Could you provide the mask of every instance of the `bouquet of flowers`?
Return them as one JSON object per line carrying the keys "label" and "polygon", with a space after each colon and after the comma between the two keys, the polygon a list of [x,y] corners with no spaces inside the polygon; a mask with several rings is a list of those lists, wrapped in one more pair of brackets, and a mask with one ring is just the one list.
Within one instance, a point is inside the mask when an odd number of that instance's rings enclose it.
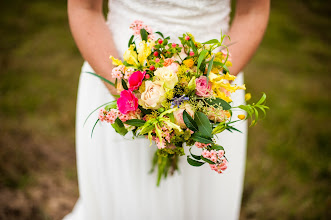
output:
{"label": "bouquet of flowers", "polygon": [[[207,163],[211,169],[222,174],[227,168],[228,164],[224,148],[216,143],[214,136],[224,131],[239,131],[232,125],[241,120],[245,120],[250,117],[254,126],[259,116],[259,111],[264,113],[268,107],[264,105],[266,97],[265,93],[256,104],[232,106],[231,94],[237,90],[246,89],[244,85],[232,85],[230,82],[237,78],[230,74],[228,69],[232,64],[228,48],[223,42],[227,35],[221,35],[220,39],[213,39],[203,43],[197,42],[192,34],[186,33],[179,37],[181,44],[172,43],[169,37],[165,37],[161,32],[154,32],[160,36],[156,38],[152,30],[141,21],[135,21],[130,27],[134,32],[129,41],[128,47],[123,56],[123,61],[110,56],[112,63],[116,66],[111,73],[112,78],[116,79],[114,83],[94,73],[88,72],[116,87],[120,95],[117,100],[107,103],[95,110],[100,110],[95,126],[99,122],[110,123],[116,132],[124,136],[131,131],[134,137],[142,136],[157,144],[156,152],[152,161],[152,171],[156,166],[158,172],[157,185],[159,185],[162,176],[166,177],[168,173],[172,173],[178,169],[177,162],[179,157],[185,155],[183,145],[191,147],[187,156],[187,162],[193,166],[200,166]],[[235,109],[243,110],[243,114],[239,115],[237,120],[232,117],[232,112]],[[192,146],[203,149],[201,155],[191,154]],[[251,95],[246,93],[246,97]]]}

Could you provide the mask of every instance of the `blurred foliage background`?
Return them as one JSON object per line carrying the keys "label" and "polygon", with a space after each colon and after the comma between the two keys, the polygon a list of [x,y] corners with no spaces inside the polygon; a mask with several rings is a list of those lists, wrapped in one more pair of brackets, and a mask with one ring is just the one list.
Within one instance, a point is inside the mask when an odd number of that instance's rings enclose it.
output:
{"label": "blurred foliage background", "polygon": [[[269,25],[263,41],[255,57],[245,69],[246,84],[253,96],[259,97],[262,90],[268,94],[268,104],[271,108],[266,119],[250,130],[246,172],[241,219],[331,219],[331,118],[330,114],[331,102],[329,88],[331,84],[330,69],[331,53],[330,49],[331,31],[330,18],[331,6],[326,0],[279,0],[271,2],[271,13]],[[1,9],[0,26],[0,113],[0,219],[60,219],[71,210],[78,196],[74,141],[75,109],[76,94],[80,69],[83,61],[72,39],[67,21],[66,5],[65,1],[34,1],[13,0],[6,1]]]}

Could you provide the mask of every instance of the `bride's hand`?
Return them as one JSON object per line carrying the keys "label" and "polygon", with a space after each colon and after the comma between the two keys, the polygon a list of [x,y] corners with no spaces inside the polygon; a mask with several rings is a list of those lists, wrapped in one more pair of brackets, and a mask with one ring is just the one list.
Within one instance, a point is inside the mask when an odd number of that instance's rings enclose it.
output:
{"label": "bride's hand", "polygon": [[[69,22],[72,34],[77,45],[84,59],[89,63],[96,73],[113,82],[115,81],[111,76],[112,65],[110,60],[108,59],[110,55],[117,57],[117,53],[110,29],[106,24],[106,22],[102,12],[102,0],[68,0],[68,12]],[[107,83],[106,85],[112,95],[118,95],[117,90]]]}

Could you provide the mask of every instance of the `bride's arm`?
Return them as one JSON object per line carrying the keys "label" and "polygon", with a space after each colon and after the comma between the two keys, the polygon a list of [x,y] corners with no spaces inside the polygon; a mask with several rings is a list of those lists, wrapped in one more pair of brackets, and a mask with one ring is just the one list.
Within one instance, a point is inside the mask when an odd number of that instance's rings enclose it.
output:
{"label": "bride's arm", "polygon": [[228,34],[231,38],[231,42],[236,43],[228,47],[232,57],[232,61],[233,65],[230,69],[231,74],[236,75],[241,71],[251,58],[261,41],[265,31],[267,24],[269,15],[270,7],[270,0],[237,0],[234,19],[230,28]]}
{"label": "bride's arm", "polygon": [[[84,59],[87,60],[96,73],[114,82],[110,75],[112,68],[111,61],[107,58],[112,55],[117,58],[117,54],[110,30],[106,24],[102,11],[102,0],[68,0],[68,12],[69,22],[72,34],[77,45]],[[107,84],[108,88],[113,95],[117,94],[116,89]]]}

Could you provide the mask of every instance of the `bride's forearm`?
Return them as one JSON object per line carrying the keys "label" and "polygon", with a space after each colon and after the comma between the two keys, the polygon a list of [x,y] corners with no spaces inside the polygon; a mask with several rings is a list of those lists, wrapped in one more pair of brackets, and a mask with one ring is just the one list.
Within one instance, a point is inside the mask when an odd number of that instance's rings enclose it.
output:
{"label": "bride's forearm", "polygon": [[[109,55],[117,56],[116,49],[112,37],[111,32],[106,24],[105,20],[102,13],[102,0],[68,0],[68,13],[70,28],[75,41],[84,59],[87,60],[96,73],[109,80],[114,82],[110,75],[112,68],[111,62],[109,59]],[[106,84],[111,94],[116,95],[117,93],[115,88],[107,84]]]}
{"label": "bride's forearm", "polygon": [[228,47],[231,54],[233,66],[230,69],[231,74],[237,75],[245,66],[249,61],[258,47],[261,41],[265,31],[267,24],[269,15],[270,5],[270,0],[237,0],[235,16],[229,31],[228,34],[231,38],[231,42],[226,43],[235,43]]}

